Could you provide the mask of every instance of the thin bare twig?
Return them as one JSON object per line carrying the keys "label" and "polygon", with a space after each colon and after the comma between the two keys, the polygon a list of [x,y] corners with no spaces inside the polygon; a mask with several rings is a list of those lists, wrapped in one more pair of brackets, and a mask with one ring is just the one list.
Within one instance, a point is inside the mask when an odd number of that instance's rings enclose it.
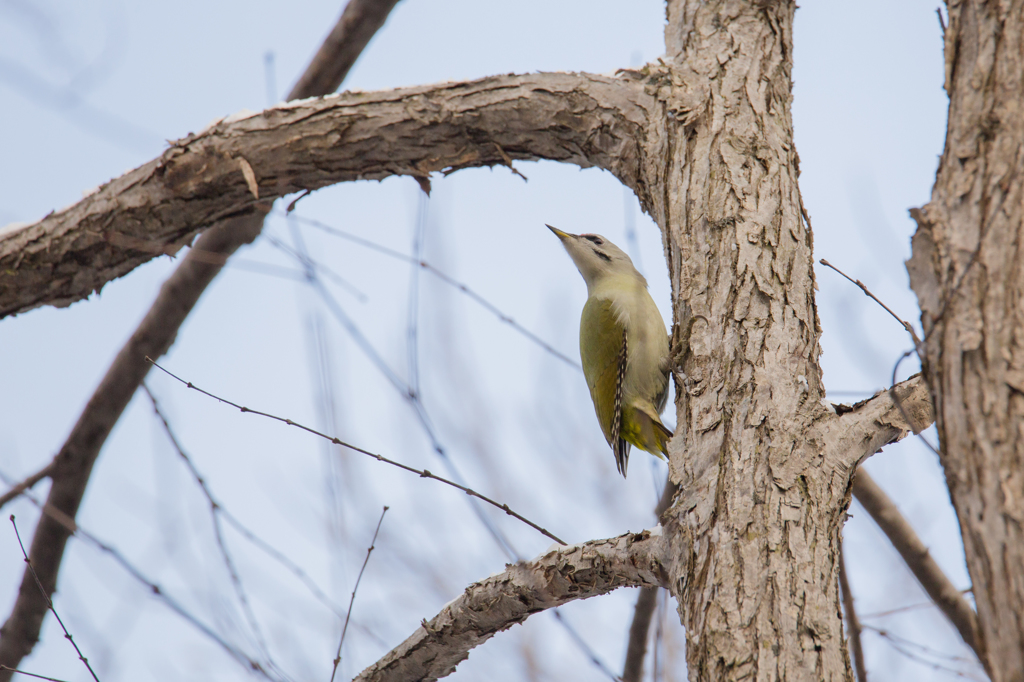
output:
{"label": "thin bare twig", "polygon": [[[59,524],[71,534],[111,557],[117,563],[133,578],[144,586],[159,600],[207,637],[216,643],[235,660],[248,669],[268,679],[274,680],[260,664],[250,658],[242,651],[229,643],[210,627],[189,612],[175,600],[159,585],[149,579],[116,548],[102,541],[76,523],[73,519],[54,508],[45,505],[28,491],[22,495],[39,509],[44,516],[51,517],[55,523]],[[0,663],[0,670],[13,670],[12,667]],[[0,472],[0,478],[5,478]]]}
{"label": "thin bare twig", "polygon": [[150,359],[146,358],[152,365],[185,386],[217,401],[235,408],[244,413],[249,413],[260,416],[292,426],[351,450],[425,478],[436,480],[489,504],[522,522],[561,545],[566,545],[566,543],[545,529],[512,510],[507,504],[500,503],[467,487],[432,473],[428,470],[419,470],[386,457],[358,447],[287,418],[248,408],[213,394],[179,377]]}
{"label": "thin bare twig", "polygon": [[[440,458],[452,479],[460,485],[465,486],[465,480],[439,440],[421,397],[415,387],[402,379],[395,370],[391,368],[369,340],[322,283],[301,241],[298,244],[301,251],[296,254],[306,273],[307,282],[320,297],[331,313],[405,401],[410,403],[423,430],[431,442],[433,450]],[[505,536],[482,511],[472,499],[471,505],[477,517],[509,559],[518,561],[521,557]]]}
{"label": "thin bare twig", "polygon": [[911,336],[914,342],[915,347],[919,347],[921,342],[912,326],[901,318],[876,296],[858,279],[853,279],[837,268],[825,259],[820,259],[819,262],[823,265],[835,271],[843,277],[860,288],[866,295],[877,303],[896,320],[900,323]]}
{"label": "thin bare twig", "polygon": [[[938,671],[945,672],[963,678],[984,682],[984,678],[948,666],[933,660],[929,660],[923,656],[931,656],[938,659],[967,664],[973,663],[962,657],[942,654],[930,648],[897,635],[888,630],[864,624],[862,628],[873,632],[879,636],[897,651],[909,659]],[[920,653],[914,653],[915,648]]]}
{"label": "thin bare twig", "polygon": [[842,546],[840,546],[839,569],[839,579],[850,642],[858,682],[867,682],[867,674],[864,659],[861,634],[861,625],[856,612],[853,595],[850,587],[846,568],[845,553]]}
{"label": "thin bare twig", "polygon": [[35,570],[26,551],[23,543],[16,522],[15,517],[12,513],[9,518],[14,530],[19,546],[21,550],[28,570],[31,574],[40,592],[46,600],[47,607],[59,624],[64,633],[65,638],[69,641],[94,680],[99,682],[99,679],[86,658],[78,646],[74,641],[72,636],[56,611],[50,596],[46,591]]}
{"label": "thin bare twig", "polygon": [[225,542],[219,513],[220,505],[215,501],[204,480],[174,434],[156,399],[145,382],[140,386],[150,400],[155,413],[162,425],[164,431],[178,455],[185,461],[187,467],[207,499],[210,508],[215,540],[236,595],[257,644],[270,667],[276,669],[261,627],[246,593],[238,570]]}
{"label": "thin bare twig", "polygon": [[0,664],[0,670],[6,671],[23,675],[52,682],[66,682],[66,681],[42,675],[37,674],[14,668],[13,668]]}
{"label": "thin bare twig", "polygon": [[[819,259],[821,264],[832,269],[846,279],[860,288],[865,294],[879,305],[903,326],[910,335],[914,344],[914,350],[904,353],[896,363],[893,370],[889,393],[895,405],[908,424],[913,424],[903,407],[902,402],[895,389],[897,370],[902,361],[912,353],[916,353],[921,359],[923,351],[923,343],[911,325],[901,318],[868,289],[860,280],[853,279],[824,259]],[[926,440],[920,433],[915,430],[915,435],[930,449],[938,455],[939,451]]]}
{"label": "thin bare twig", "polygon": [[51,476],[55,467],[53,461],[37,472],[33,474],[11,487],[8,492],[0,496],[0,508],[23,493],[23,492],[32,488],[40,481]]}
{"label": "thin bare twig", "polygon": [[859,468],[853,480],[853,494],[887,536],[928,595],[955,627],[963,639],[982,661],[979,649],[977,616],[958,589],[954,586],[931,556],[927,548],[896,508],[892,501],[863,469]]}
{"label": "thin bare twig", "polygon": [[334,682],[335,676],[342,657],[342,647],[345,639],[356,594],[364,572],[369,560],[371,553],[375,549],[375,545],[384,516],[390,507],[384,506],[365,558],[354,585],[345,618],[344,624],[332,669],[331,682]]}
{"label": "thin bare twig", "polygon": [[574,643],[589,660],[596,667],[606,676],[615,682],[621,682],[621,678],[615,674],[582,637],[576,629],[565,618],[556,607],[552,612],[554,616],[567,632]]}

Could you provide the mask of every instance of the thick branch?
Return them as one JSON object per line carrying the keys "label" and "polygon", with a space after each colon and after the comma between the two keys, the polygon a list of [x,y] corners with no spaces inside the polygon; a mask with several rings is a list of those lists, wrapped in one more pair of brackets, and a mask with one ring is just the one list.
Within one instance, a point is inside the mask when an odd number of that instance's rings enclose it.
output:
{"label": "thick branch", "polygon": [[[823,420],[817,428],[817,436],[823,440],[826,462],[840,472],[852,472],[863,460],[881,450],[885,445],[899,441],[910,433],[918,433],[928,427],[935,418],[926,382],[919,374],[915,376],[849,408],[836,419]],[[893,402],[892,390],[896,392],[898,402]]]}
{"label": "thick branch", "polygon": [[963,639],[982,660],[978,647],[976,615],[959,590],[953,585],[930,555],[927,547],[900,513],[893,502],[863,469],[859,469],[854,479],[853,494],[886,535],[929,596],[955,627]]}
{"label": "thick branch", "polygon": [[161,253],[174,252],[204,227],[222,219],[251,211],[257,199],[271,200],[293,192],[348,181],[410,174],[425,183],[431,172],[507,164],[512,160],[548,159],[611,170],[649,204],[650,196],[638,178],[641,150],[654,100],[637,81],[584,74],[553,73],[494,77],[467,83],[452,83],[371,93],[355,92],[280,105],[257,114],[229,117],[198,134],[177,141],[160,157],[104,185],[81,202],[30,225],[0,234],[0,317],[43,305],[68,305]]}
{"label": "thick branch", "polygon": [[620,587],[655,587],[663,585],[667,577],[663,567],[664,543],[661,536],[645,531],[638,534],[630,533],[614,538],[554,549],[532,561],[508,566],[504,572],[469,586],[464,593],[444,607],[439,614],[416,630],[408,639],[358,676],[359,682],[415,682],[440,678],[453,672],[458,663],[468,657],[469,651],[498,633],[526,620],[530,615],[571,601],[605,594]]}

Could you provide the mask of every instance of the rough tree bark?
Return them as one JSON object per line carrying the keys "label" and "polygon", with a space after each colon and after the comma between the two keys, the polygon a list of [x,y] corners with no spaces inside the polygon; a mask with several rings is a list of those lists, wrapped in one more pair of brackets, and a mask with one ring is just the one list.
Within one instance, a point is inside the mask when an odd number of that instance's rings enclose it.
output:
{"label": "rough tree bark", "polygon": [[[103,187],[79,204],[0,239],[0,315],[75,300],[215,221],[247,210],[257,201],[347,180],[410,174],[426,184],[431,172],[541,158],[607,169],[633,190],[662,229],[673,293],[678,429],[670,447],[670,477],[680,488],[657,539],[659,563],[638,579],[624,563],[623,585],[663,584],[673,592],[686,633],[691,680],[838,680],[852,677],[840,617],[838,578],[839,537],[856,467],[866,457],[932,420],[925,382],[915,378],[897,387],[901,408],[885,392],[839,416],[822,398],[818,320],[814,306],[811,227],[801,204],[790,116],[793,1],[669,0],[664,60],[616,77],[569,74],[505,76],[458,84],[343,95],[281,106],[247,117],[234,117],[174,144],[162,157]],[[378,680],[432,679],[448,672],[464,653],[502,627],[500,619],[481,623],[474,609],[449,608],[364,674]],[[616,586],[610,577],[554,596],[542,583],[524,611],[511,609],[508,624],[563,598],[584,598]],[[502,599],[501,585],[487,583],[487,599]]]}
{"label": "rough tree bark", "polygon": [[672,70],[659,96],[665,111],[661,155],[650,159],[645,170],[664,187],[651,210],[665,236],[675,313],[675,349],[682,354],[676,438],[671,443],[671,476],[683,491],[666,515],[668,534],[690,538],[693,552],[676,558],[671,585],[687,635],[687,658],[693,680],[776,679],[821,680],[850,679],[850,669],[839,612],[838,567],[840,532],[849,497],[850,470],[833,470],[824,459],[825,444],[814,436],[815,424],[829,419],[818,361],[820,329],[814,305],[811,228],[803,218],[791,117],[791,33],[795,3],[668,2],[667,48]]}
{"label": "rough tree bark", "polygon": [[912,213],[918,224],[908,268],[920,304],[925,338],[922,361],[936,407],[943,464],[951,497],[958,514],[977,609],[982,659],[993,682],[1024,681],[1024,287],[1024,1],[966,0],[948,2],[948,27],[945,34],[946,90],[950,100],[946,141],[930,203]]}

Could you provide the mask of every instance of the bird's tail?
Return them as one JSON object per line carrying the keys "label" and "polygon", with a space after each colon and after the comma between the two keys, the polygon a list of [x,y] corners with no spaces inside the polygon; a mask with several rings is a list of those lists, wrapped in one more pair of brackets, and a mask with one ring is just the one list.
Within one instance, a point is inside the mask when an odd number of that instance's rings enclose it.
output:
{"label": "bird's tail", "polygon": [[662,424],[657,414],[640,407],[635,407],[625,415],[621,436],[617,444],[613,446],[619,471],[625,478],[629,446],[631,444],[659,458],[665,459],[668,454],[668,443],[674,434]]}

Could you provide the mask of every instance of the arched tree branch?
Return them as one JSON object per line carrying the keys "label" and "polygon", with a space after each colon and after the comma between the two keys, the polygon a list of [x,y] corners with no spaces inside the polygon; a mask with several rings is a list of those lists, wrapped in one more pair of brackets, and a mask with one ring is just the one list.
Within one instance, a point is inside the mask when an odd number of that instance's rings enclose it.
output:
{"label": "arched tree branch", "polygon": [[390,682],[432,680],[449,675],[461,661],[468,657],[469,651],[498,633],[526,620],[530,615],[575,600],[602,595],[621,587],[662,587],[668,578],[664,566],[666,544],[659,532],[644,531],[638,534],[629,533],[615,538],[556,548],[531,561],[507,566],[505,571],[469,586],[463,594],[445,606],[437,616],[421,625],[408,639],[359,675],[356,680],[360,682]]}
{"label": "arched tree branch", "polygon": [[104,185],[78,203],[36,223],[0,232],[0,318],[42,305],[67,305],[98,290],[108,281],[161,254],[174,254],[208,224],[251,212],[255,203],[340,182],[403,175],[414,176],[427,188],[431,172],[507,164],[512,160],[548,159],[609,170],[635,191],[646,206],[651,194],[643,184],[639,167],[649,116],[658,106],[632,71],[626,78],[566,73],[497,76],[466,83],[451,83],[370,93],[354,92],[282,104],[259,113],[239,113],[174,143],[160,157]]}

